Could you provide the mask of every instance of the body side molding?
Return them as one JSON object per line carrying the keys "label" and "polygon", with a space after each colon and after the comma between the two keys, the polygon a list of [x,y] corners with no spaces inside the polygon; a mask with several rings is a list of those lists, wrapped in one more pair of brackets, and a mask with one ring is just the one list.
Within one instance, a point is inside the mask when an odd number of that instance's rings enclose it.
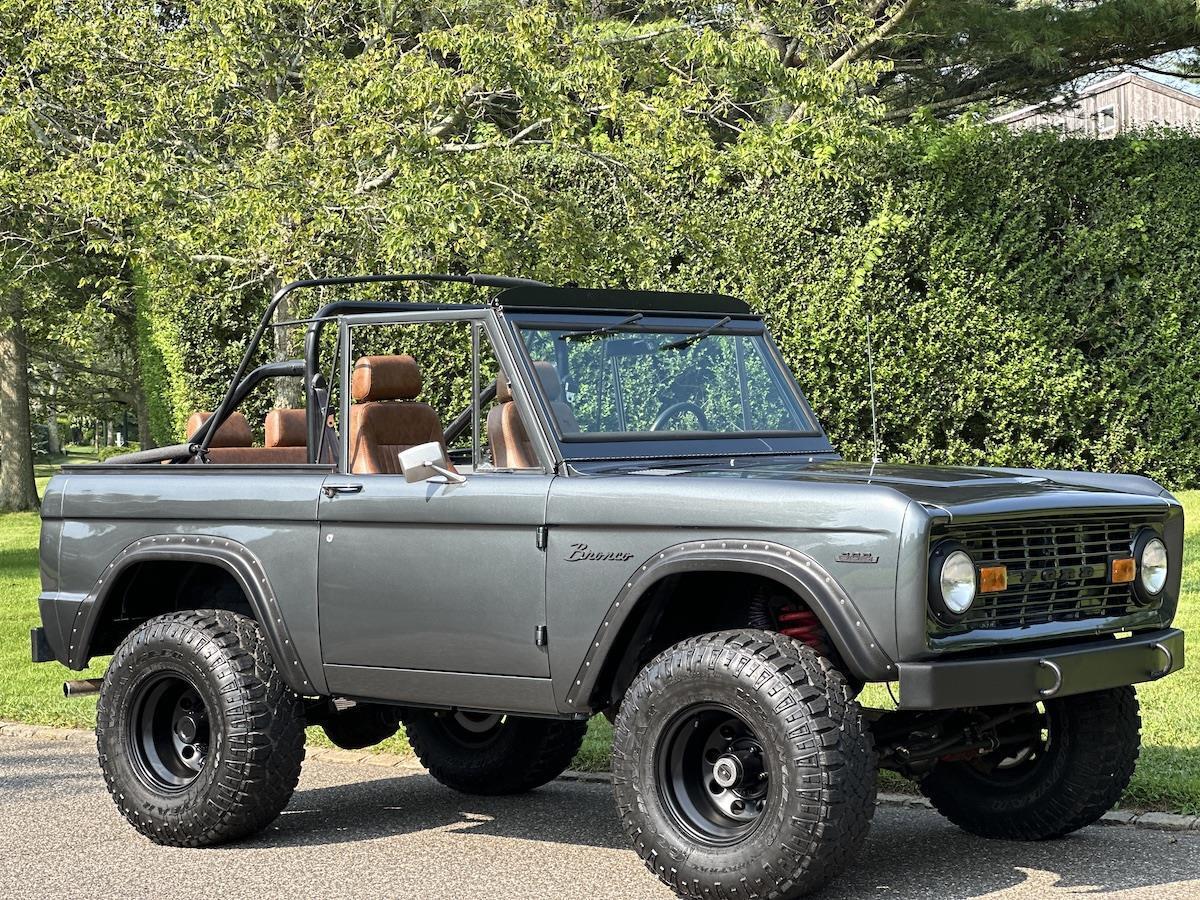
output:
{"label": "body side molding", "polygon": [[605,660],[614,649],[622,626],[653,584],[668,575],[709,570],[738,571],[767,577],[812,600],[813,611],[826,629],[854,675],[866,681],[877,681],[895,677],[895,664],[883,651],[846,592],[830,574],[808,555],[789,547],[769,541],[737,539],[708,539],[681,543],[665,549],[644,562],[628,580],[610,607],[565,695],[569,708],[586,709]]}
{"label": "body side molding", "polygon": [[158,561],[182,561],[217,565],[232,575],[244,592],[261,626],[284,679],[293,690],[302,696],[325,692],[324,682],[315,684],[295,649],[263,565],[249,549],[237,541],[213,535],[151,535],[135,541],[124,548],[105,568],[94,586],[79,606],[68,642],[68,666],[78,670],[86,667],[92,638],[106,606],[110,589],[130,566],[143,562]]}

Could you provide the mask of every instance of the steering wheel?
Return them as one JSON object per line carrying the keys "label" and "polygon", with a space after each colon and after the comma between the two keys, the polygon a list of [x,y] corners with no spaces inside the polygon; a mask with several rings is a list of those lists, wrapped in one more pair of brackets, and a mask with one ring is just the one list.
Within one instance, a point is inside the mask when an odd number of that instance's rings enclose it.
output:
{"label": "steering wheel", "polygon": [[667,406],[659,413],[651,427],[651,431],[657,431],[662,430],[664,425],[673,417],[684,412],[691,412],[697,419],[699,430],[708,431],[708,425],[705,414],[699,405],[692,401],[678,401]]}

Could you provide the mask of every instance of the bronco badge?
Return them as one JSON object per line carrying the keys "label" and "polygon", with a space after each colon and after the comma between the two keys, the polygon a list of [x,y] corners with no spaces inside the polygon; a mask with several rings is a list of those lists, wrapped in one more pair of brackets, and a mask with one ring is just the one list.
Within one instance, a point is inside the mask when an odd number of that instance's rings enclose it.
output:
{"label": "bronco badge", "polygon": [[624,552],[613,552],[593,551],[584,543],[571,544],[571,551],[564,560],[569,562],[584,561],[627,561],[633,559],[633,554]]}

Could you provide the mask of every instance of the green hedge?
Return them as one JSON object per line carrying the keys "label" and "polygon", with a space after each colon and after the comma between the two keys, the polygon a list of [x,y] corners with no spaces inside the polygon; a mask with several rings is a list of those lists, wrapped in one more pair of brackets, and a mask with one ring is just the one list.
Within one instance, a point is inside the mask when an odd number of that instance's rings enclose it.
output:
{"label": "green hedge", "polygon": [[[354,265],[369,270],[439,266],[461,271],[504,266],[514,273],[590,285],[717,289],[741,295],[766,314],[779,343],[833,440],[848,458],[870,456],[866,353],[867,324],[872,315],[883,455],[888,461],[1042,466],[1144,472],[1176,488],[1200,486],[1200,299],[1200,138],[1152,135],[1099,142],[991,130],[931,129],[897,133],[885,139],[825,153],[807,169],[763,181],[711,177],[681,186],[633,190],[605,168],[530,158],[528,170],[543,199],[524,223],[498,223],[491,245],[443,258],[435,250],[417,259],[374,256],[358,240]],[[214,287],[214,275],[167,263],[147,267],[142,277],[143,351],[162,388],[153,399],[158,440],[176,439],[190,408],[210,407],[265,299],[265,291],[242,288],[232,296]],[[345,255],[314,244],[312,270],[346,271]]]}

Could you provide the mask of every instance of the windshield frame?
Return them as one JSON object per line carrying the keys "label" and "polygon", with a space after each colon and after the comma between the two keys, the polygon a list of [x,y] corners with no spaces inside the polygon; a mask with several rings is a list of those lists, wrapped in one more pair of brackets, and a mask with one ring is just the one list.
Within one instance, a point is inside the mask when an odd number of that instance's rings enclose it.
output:
{"label": "windshield frame", "polygon": [[[761,337],[766,352],[764,361],[774,366],[773,379],[786,392],[809,427],[794,431],[756,431],[704,432],[690,431],[563,433],[533,368],[533,361],[521,330],[585,331],[617,324],[628,317],[628,311],[563,313],[540,311],[506,313],[502,317],[524,377],[533,389],[536,410],[565,461],[599,461],[617,459],[655,459],[700,456],[724,457],[793,454],[829,454],[834,450],[760,316],[737,314],[711,334]],[[615,334],[697,334],[724,320],[725,315],[705,312],[700,314],[647,312],[643,318],[614,330]]]}

